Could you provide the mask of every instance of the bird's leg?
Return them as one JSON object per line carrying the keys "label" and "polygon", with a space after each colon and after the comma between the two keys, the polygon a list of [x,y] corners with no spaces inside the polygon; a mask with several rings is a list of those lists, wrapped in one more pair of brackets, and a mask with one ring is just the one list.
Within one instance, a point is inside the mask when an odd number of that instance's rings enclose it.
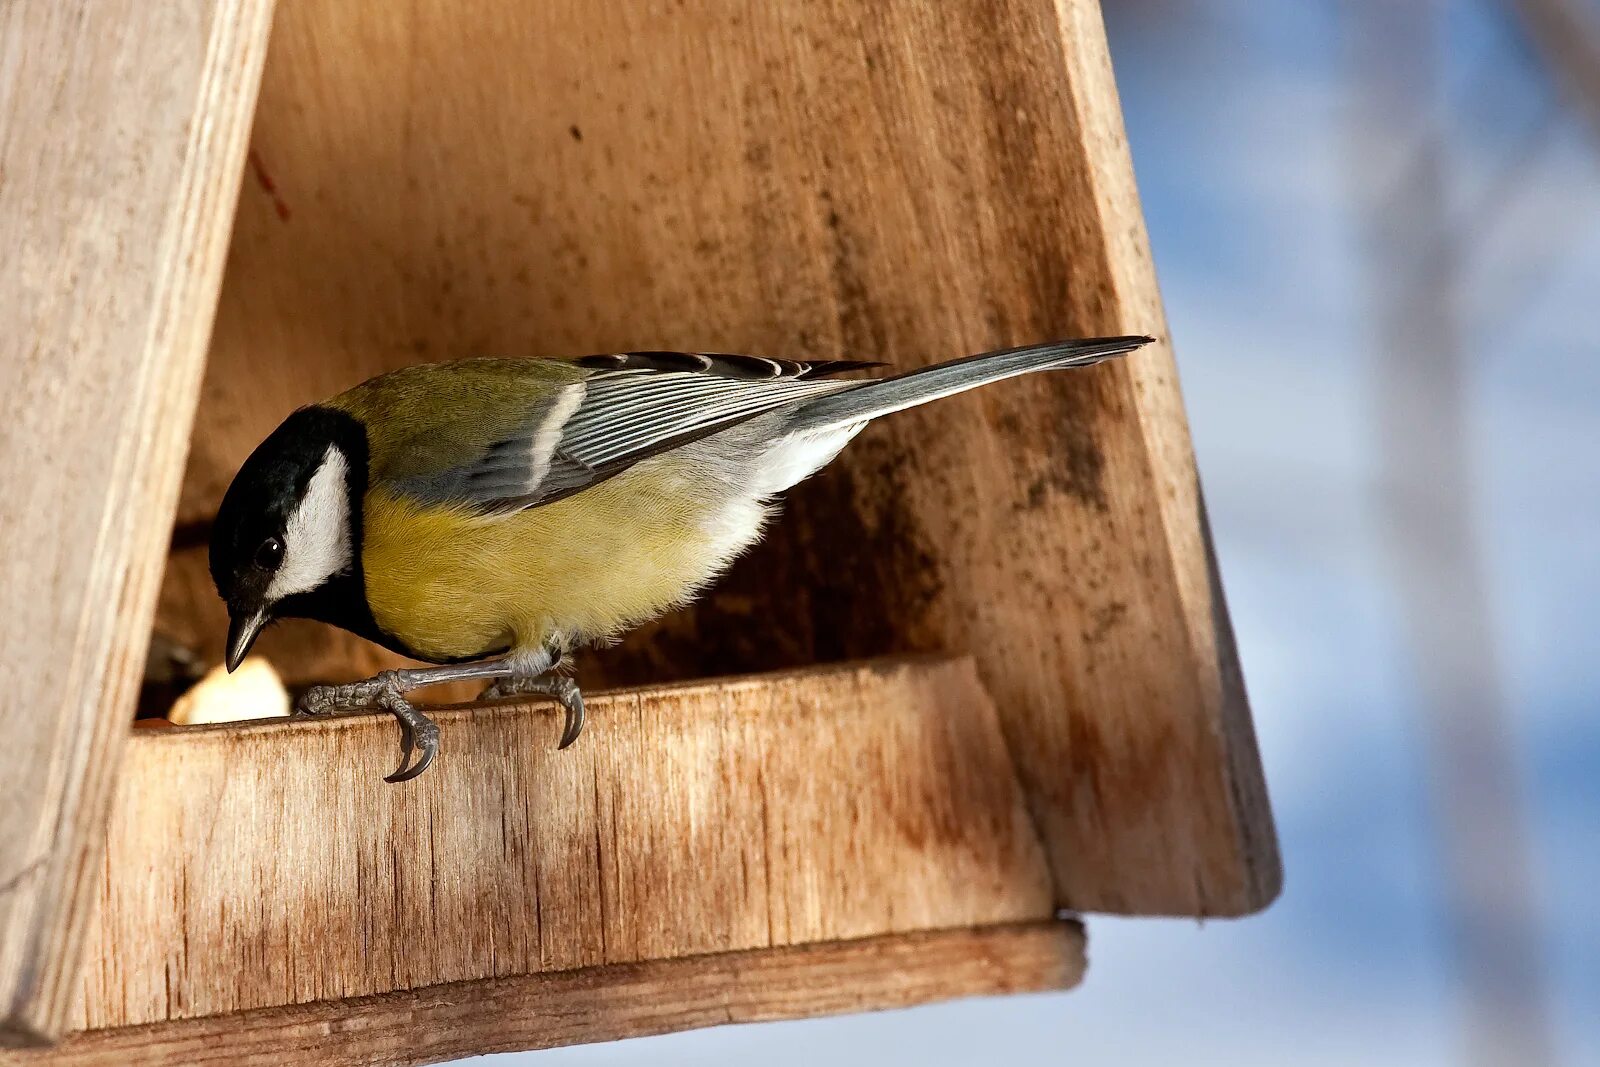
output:
{"label": "bird's leg", "polygon": [[[302,694],[296,708],[303,715],[328,715],[336,711],[363,708],[380,708],[393,714],[401,725],[403,754],[400,768],[384,780],[394,784],[416,778],[431,765],[439,749],[439,731],[437,725],[408,701],[403,694],[418,688],[451,681],[504,678],[512,674],[513,666],[506,658],[485,662],[383,671],[369,679],[349,684],[312,687]],[[414,749],[418,756],[416,764],[409,766]]]}
{"label": "bird's leg", "polygon": [[581,691],[573,679],[558,672],[562,664],[563,653],[558,647],[546,646],[535,659],[517,664],[512,671],[493,682],[482,691],[479,699],[490,700],[526,695],[543,695],[554,699],[565,710],[565,723],[558,750],[567,748],[577,740],[587,719]]}

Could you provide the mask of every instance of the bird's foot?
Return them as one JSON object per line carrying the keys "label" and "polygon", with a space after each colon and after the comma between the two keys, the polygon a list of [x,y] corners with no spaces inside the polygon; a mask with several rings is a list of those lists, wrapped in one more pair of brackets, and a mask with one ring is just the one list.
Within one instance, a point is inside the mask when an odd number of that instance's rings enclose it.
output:
{"label": "bird's foot", "polygon": [[[431,765],[439,750],[440,734],[438,725],[412,705],[398,691],[386,690],[380,695],[382,706],[394,714],[402,729],[402,765],[384,780],[391,783],[401,783],[419,776]],[[414,750],[417,754],[417,762],[409,766]]]}
{"label": "bird's foot", "polygon": [[[348,684],[310,687],[297,702],[297,710],[301,715],[316,716],[330,715],[338,711],[371,708],[386,710],[395,716],[401,727],[402,758],[400,767],[384,780],[391,783],[401,783],[419,776],[430,766],[438,753],[440,738],[439,727],[405,698],[402,693],[409,687],[403,674],[397,671],[384,671],[370,679]],[[410,762],[415,751],[418,758],[414,765]]]}
{"label": "bird's foot", "polygon": [[568,676],[550,673],[535,676],[514,675],[496,680],[484,689],[480,695],[480,700],[495,700],[527,695],[543,695],[554,699],[565,711],[565,724],[557,750],[567,748],[578,739],[586,720],[586,711],[581,692],[576,682]]}
{"label": "bird's foot", "polygon": [[296,703],[296,712],[301,715],[314,716],[326,716],[342,711],[383,708],[380,695],[387,691],[399,693],[406,690],[398,671],[383,671],[371,678],[352,683],[312,686],[305,690]]}

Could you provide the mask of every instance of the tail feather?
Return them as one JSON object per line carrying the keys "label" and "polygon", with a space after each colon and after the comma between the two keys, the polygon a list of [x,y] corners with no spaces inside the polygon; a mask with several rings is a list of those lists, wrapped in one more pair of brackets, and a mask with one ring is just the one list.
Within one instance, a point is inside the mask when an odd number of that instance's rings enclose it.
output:
{"label": "tail feather", "polygon": [[918,369],[893,378],[865,381],[859,387],[809,400],[799,408],[787,429],[796,432],[816,432],[856,424],[1000,380],[1036,371],[1083,367],[1137,350],[1155,339],[1148,336],[1125,336],[1044,343],[977,355]]}

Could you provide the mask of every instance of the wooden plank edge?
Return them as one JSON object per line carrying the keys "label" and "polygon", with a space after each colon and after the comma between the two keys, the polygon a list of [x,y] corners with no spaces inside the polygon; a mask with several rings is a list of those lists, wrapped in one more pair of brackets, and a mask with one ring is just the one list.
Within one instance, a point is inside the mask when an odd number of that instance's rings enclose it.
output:
{"label": "wooden plank edge", "polygon": [[[900,654],[809,665],[790,669],[597,690],[583,692],[589,711],[637,700],[649,701],[659,697],[698,697],[777,686],[809,680],[863,674],[891,684],[915,684],[897,681],[891,676],[903,672],[933,673],[957,667],[977,676],[971,654],[934,652]],[[166,744],[215,734],[270,733],[307,730],[331,731],[389,726],[394,720],[386,710],[363,709],[310,718],[286,717],[200,724],[162,729],[130,731],[135,744]],[[506,700],[474,700],[440,703],[417,700],[416,704],[438,722],[495,715],[540,715],[558,718],[563,712],[553,700],[535,695]]]}
{"label": "wooden plank edge", "polygon": [[454,983],[340,1001],[323,1001],[163,1023],[72,1034],[54,1049],[0,1052],[0,1067],[124,1067],[141,1064],[181,1063],[195,1067],[273,1067],[288,1061],[304,1067],[411,1067],[472,1055],[618,1040],[723,1025],[892,1009],[965,997],[1071,989],[1086,971],[1086,936],[1078,920],[1047,921],[894,935]]}
{"label": "wooden plank edge", "polygon": [[[1167,321],[1161,299],[1099,2],[1055,0],[1065,61],[1100,218],[1101,256],[1115,296],[1097,330],[1107,333],[1152,333],[1159,340],[1133,358],[1116,361],[1111,372],[1124,378],[1140,425],[1162,525],[1169,545],[1203,705],[1215,723],[1223,760],[1219,769],[1233,818],[1238,875],[1216,885],[1197,879],[1193,913],[1207,917],[1241,917],[1263,911],[1282,891],[1283,871],[1273,815],[1204,502]],[[1078,910],[1127,912],[1093,901],[1057,903]],[[1110,86],[1110,93],[1082,92],[1079,86]]]}
{"label": "wooden plank edge", "polygon": [[1226,743],[1230,797],[1238,817],[1245,876],[1244,893],[1236,899],[1238,907],[1219,911],[1215,917],[1237,918],[1262,912],[1282,894],[1284,871],[1263,765],[1248,702],[1231,619],[1226,608],[1220,572],[1203,494],[1199,495],[1199,505],[1217,644],[1217,669],[1226,692],[1240,694],[1237,700],[1224,700],[1222,724]]}

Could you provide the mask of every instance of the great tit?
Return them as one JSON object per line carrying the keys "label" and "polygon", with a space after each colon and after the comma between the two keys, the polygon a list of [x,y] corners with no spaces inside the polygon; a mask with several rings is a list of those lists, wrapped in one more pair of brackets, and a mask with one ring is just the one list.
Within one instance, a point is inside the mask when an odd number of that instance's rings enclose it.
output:
{"label": "great tit", "polygon": [[313,688],[299,702],[302,713],[377,706],[393,712],[402,726],[402,766],[387,780],[404,782],[426,770],[438,751],[438,728],[403,696],[416,687],[465,679],[491,680],[487,695],[535,692],[553,696],[567,711],[560,748],[576,740],[584,720],[578,686],[555,669],[569,650],[616,635],[689,600],[759,538],[780,493],[829,463],[872,418],[1031,371],[1081,367],[1133,351],[1152,338],[1128,336],[1043,344],[978,355],[885,378],[842,378],[838,375],[882,364],[660,352],[592,356],[569,361],[481,359],[410,367],[383,375],[290,415],[246,460],[219,504],[210,547],[210,573],[231,614],[225,664],[236,669],[267,622],[288,616],[321,620],[435,667],[386,671],[364,682]]}

